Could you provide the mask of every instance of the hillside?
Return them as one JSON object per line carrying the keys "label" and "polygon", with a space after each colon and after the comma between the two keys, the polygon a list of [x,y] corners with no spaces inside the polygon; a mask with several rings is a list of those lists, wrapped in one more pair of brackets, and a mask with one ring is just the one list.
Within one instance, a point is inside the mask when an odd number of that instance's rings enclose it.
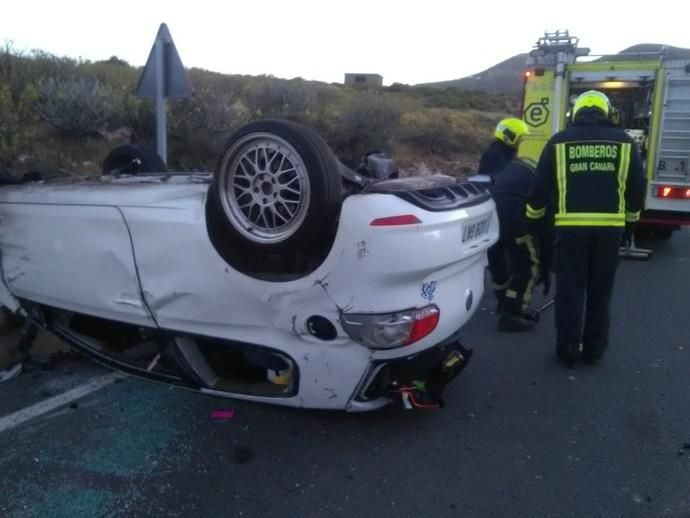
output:
{"label": "hillside", "polygon": [[665,49],[665,55],[667,59],[672,59],[679,60],[690,59],[690,49],[682,48],[666,45],[654,43],[645,43],[631,46],[617,53],[621,56],[607,56],[607,59],[628,59],[638,53],[640,58],[644,58],[645,54],[654,53],[659,53],[662,49]]}
{"label": "hillside", "polygon": [[504,94],[512,97],[520,95],[521,80],[525,65],[527,54],[518,54],[507,59],[479,73],[463,78],[427,84],[418,86],[449,87],[454,87],[466,90],[478,90],[491,93],[500,94]]}
{"label": "hillside", "polygon": [[[228,136],[242,125],[261,118],[282,118],[297,121],[315,129],[339,157],[358,161],[365,152],[374,149],[385,149],[392,153],[403,168],[433,170],[457,173],[471,169],[491,137],[493,125],[503,116],[514,111],[514,102],[504,95],[455,89],[420,88],[398,85],[372,90],[300,79],[285,80],[269,76],[226,75],[192,68],[188,71],[193,89],[192,97],[185,99],[170,99],[168,105],[168,157],[171,170],[213,170],[216,158]],[[0,47],[0,174],[16,177],[31,172],[55,175],[98,172],[103,160],[112,147],[129,142],[154,143],[154,114],[151,100],[136,97],[134,93],[141,70],[115,57],[101,62],[78,61],[35,51],[27,55]]]}

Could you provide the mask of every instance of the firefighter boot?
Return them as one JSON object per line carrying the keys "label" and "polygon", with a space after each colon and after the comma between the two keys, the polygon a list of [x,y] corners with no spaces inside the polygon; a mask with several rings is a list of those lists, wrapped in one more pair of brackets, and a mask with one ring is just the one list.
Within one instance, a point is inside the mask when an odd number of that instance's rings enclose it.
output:
{"label": "firefighter boot", "polygon": [[522,312],[517,312],[505,310],[499,317],[498,326],[499,331],[509,332],[516,331],[527,331],[532,330],[536,326],[537,322],[530,314]]}
{"label": "firefighter boot", "polygon": [[558,343],[556,347],[557,356],[564,365],[569,368],[573,368],[576,362],[581,354],[583,349],[582,344],[568,344]]}
{"label": "firefighter boot", "polygon": [[526,310],[524,306],[519,300],[517,296],[512,296],[507,292],[503,306],[503,310],[499,317],[498,324],[498,330],[507,332],[518,331],[528,331],[534,329],[538,321]]}
{"label": "firefighter boot", "polygon": [[494,293],[497,301],[496,306],[495,313],[499,315],[503,312],[505,301],[505,297],[506,289],[494,289]]}
{"label": "firefighter boot", "polygon": [[593,341],[587,342],[586,340],[583,346],[583,351],[582,356],[585,363],[589,365],[596,365],[604,354],[606,350],[608,345],[604,339],[599,341]]}

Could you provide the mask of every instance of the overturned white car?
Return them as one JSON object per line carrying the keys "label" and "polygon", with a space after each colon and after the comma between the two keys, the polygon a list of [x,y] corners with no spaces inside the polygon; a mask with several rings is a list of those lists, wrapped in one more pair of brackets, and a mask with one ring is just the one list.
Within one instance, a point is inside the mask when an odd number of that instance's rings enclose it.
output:
{"label": "overturned white car", "polygon": [[1,303],[107,365],[133,375],[188,387],[206,393],[290,406],[361,411],[378,408],[397,398],[409,406],[439,406],[443,387],[467,364],[470,352],[459,343],[458,332],[474,312],[483,293],[486,249],[498,239],[498,225],[492,199],[481,187],[445,176],[377,179],[344,166],[314,131],[290,121],[268,120],[248,124],[230,138],[213,174],[167,173],[160,159],[133,145],[117,149],[106,160],[104,175],[3,186],[0,190]]}

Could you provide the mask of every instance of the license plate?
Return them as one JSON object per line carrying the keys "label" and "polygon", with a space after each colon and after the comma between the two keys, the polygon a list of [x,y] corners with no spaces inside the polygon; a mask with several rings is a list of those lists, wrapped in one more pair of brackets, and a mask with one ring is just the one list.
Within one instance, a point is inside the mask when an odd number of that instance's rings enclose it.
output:
{"label": "license plate", "polygon": [[462,243],[474,240],[486,235],[489,233],[491,216],[467,222],[463,228],[462,239]]}

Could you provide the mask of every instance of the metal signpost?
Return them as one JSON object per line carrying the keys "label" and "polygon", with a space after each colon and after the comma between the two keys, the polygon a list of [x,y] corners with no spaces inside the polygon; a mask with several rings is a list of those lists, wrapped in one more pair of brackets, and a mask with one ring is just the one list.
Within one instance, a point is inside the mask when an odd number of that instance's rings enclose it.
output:
{"label": "metal signpost", "polygon": [[136,89],[137,96],[155,98],[157,152],[167,165],[167,142],[166,99],[170,97],[190,97],[192,90],[191,83],[180,58],[167,25],[163,22],[159,29],[152,48]]}

